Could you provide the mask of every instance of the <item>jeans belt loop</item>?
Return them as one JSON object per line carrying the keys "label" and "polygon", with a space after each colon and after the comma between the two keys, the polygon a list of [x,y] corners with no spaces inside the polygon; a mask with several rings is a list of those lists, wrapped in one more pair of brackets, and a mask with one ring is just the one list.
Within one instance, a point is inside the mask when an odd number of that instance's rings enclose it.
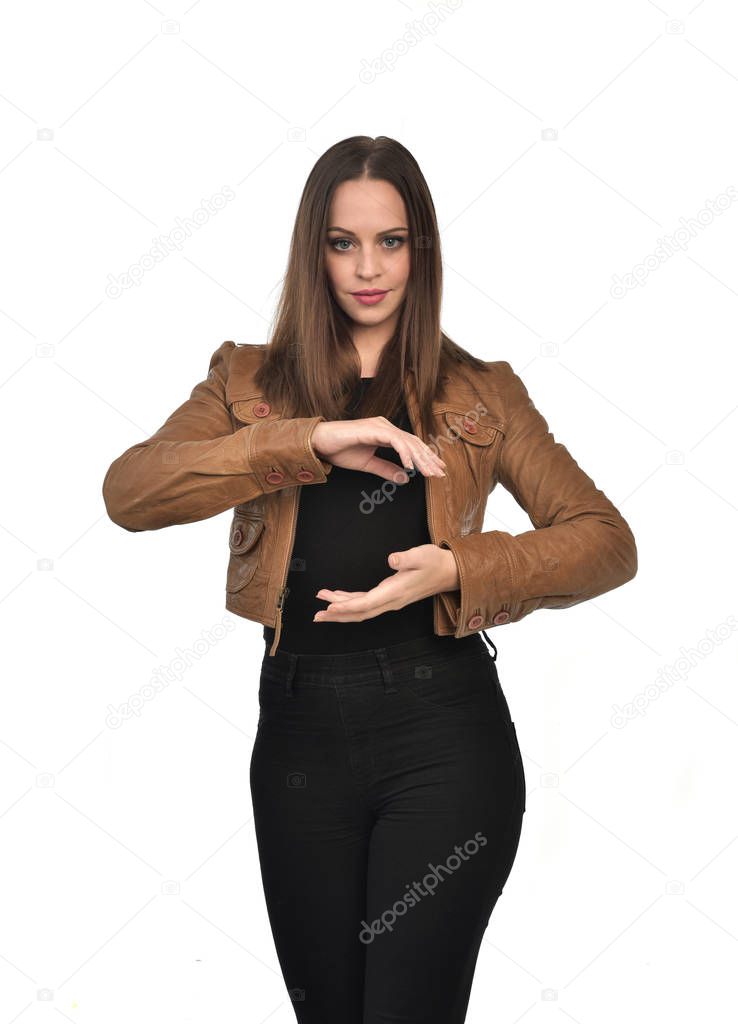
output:
{"label": "jeans belt loop", "polygon": [[298,663],[299,655],[292,652],[285,652],[289,659],[289,665],[286,676],[284,692],[287,697],[294,697],[293,682]]}
{"label": "jeans belt loop", "polygon": [[373,650],[378,661],[382,675],[384,690],[385,694],[399,692],[393,681],[392,669],[387,656],[385,647]]}

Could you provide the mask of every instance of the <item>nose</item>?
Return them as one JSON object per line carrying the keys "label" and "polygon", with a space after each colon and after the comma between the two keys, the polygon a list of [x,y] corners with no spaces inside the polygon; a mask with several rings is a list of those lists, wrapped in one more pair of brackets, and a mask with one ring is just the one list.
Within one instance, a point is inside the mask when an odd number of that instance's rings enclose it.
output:
{"label": "nose", "polygon": [[364,250],[358,255],[356,271],[358,276],[363,279],[372,279],[381,273],[381,259],[379,255],[368,250]]}

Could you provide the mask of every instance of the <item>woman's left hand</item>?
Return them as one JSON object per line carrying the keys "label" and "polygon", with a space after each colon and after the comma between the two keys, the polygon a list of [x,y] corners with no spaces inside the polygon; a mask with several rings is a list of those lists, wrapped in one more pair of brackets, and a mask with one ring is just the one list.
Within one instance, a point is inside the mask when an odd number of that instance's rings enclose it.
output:
{"label": "woman's left hand", "polygon": [[316,613],[313,621],[353,622],[372,618],[390,610],[397,610],[409,604],[434,594],[459,589],[458,569],[453,552],[433,544],[425,544],[401,551],[391,553],[388,557],[388,564],[395,570],[395,574],[381,581],[376,587],[366,592],[321,589],[316,596],[329,602],[328,607]]}

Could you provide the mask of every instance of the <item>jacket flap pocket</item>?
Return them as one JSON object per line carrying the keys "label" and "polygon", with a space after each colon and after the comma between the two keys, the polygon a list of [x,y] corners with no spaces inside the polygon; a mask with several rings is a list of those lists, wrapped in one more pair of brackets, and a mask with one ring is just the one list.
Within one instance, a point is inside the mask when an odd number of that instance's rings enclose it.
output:
{"label": "jacket flap pocket", "polygon": [[264,528],[264,518],[238,513],[233,517],[230,529],[229,540],[229,546],[232,553],[237,554],[246,554],[256,543]]}
{"label": "jacket flap pocket", "polygon": [[279,417],[279,412],[271,403],[266,400],[261,392],[248,395],[229,396],[227,391],[226,396],[230,410],[237,421],[250,424],[263,419],[273,419]]}
{"label": "jacket flap pocket", "polygon": [[[231,558],[229,561],[226,583],[226,591],[231,594],[237,593],[245,588],[254,578],[257,571],[258,559],[257,557],[243,559],[239,558]],[[264,586],[263,578],[264,574],[262,573],[261,585]]]}
{"label": "jacket flap pocket", "polygon": [[469,413],[461,410],[447,409],[443,415],[450,436],[454,438],[459,437],[471,444],[481,446],[488,446],[504,435],[504,425],[500,422],[494,420],[486,414],[480,414],[475,411]]}

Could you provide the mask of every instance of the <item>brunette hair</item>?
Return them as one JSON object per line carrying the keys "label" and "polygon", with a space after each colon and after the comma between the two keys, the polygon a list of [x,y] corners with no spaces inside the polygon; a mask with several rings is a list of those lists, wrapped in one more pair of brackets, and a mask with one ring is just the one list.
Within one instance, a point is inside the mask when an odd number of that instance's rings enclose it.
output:
{"label": "brunette hair", "polygon": [[354,415],[395,417],[403,400],[402,382],[408,368],[413,370],[423,436],[432,435],[431,403],[443,387],[440,378],[450,365],[462,363],[485,371],[486,363],[457,345],[440,328],[442,277],[440,239],[434,205],[425,179],[413,155],[399,142],[388,137],[352,136],[333,145],[316,161],[305,183],[293,228],[286,273],[264,362],[256,373],[255,383],[269,400],[280,406],[285,417],[324,415],[329,421],[346,416],[347,394],[359,385],[360,359],[351,339],[351,321],[333,297],[325,267],[325,249],[330,206],[335,189],[345,180],[385,180],[399,191],[406,208],[411,258],[409,278],[396,329],[379,356],[374,384]]}

